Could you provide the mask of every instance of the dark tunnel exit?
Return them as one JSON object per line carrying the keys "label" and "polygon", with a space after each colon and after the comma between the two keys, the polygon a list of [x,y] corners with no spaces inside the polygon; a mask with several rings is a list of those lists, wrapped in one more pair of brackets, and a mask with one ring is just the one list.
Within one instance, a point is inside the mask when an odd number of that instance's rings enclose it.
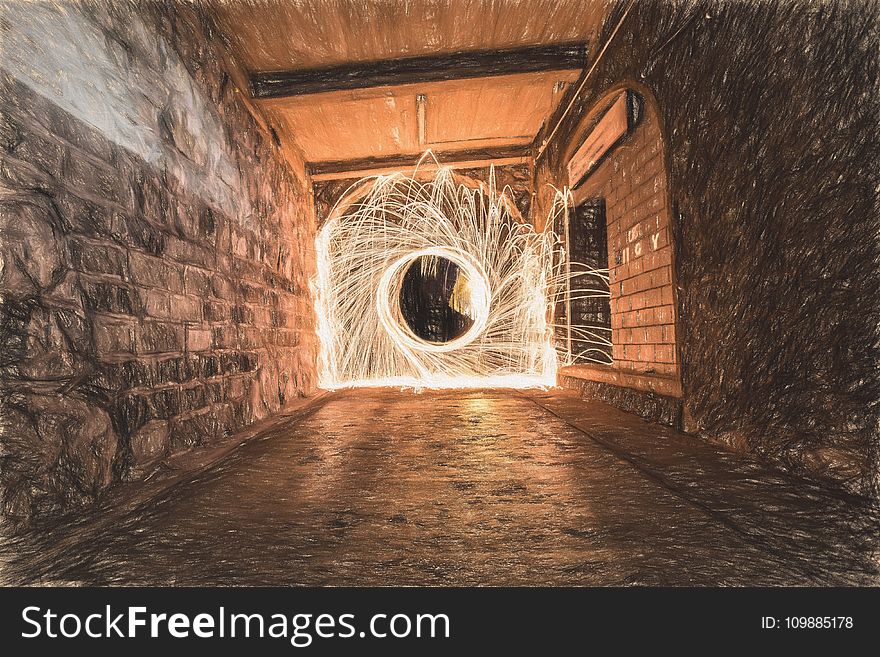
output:
{"label": "dark tunnel exit", "polygon": [[468,314],[462,301],[466,299],[468,287],[467,277],[460,267],[449,259],[433,256],[420,256],[409,266],[402,281],[399,299],[401,314],[408,328],[418,337],[428,342],[442,344],[461,337],[475,322]]}

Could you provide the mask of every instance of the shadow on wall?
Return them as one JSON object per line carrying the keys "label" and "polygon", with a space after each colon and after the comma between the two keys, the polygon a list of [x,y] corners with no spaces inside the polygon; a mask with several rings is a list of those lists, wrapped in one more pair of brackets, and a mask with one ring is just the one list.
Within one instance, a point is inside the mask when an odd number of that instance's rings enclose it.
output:
{"label": "shadow on wall", "polygon": [[217,440],[314,388],[316,349],[307,281],[314,273],[314,227],[303,170],[294,171],[243,104],[228,60],[207,17],[188,4],[94,3],[89,5],[12,2],[0,5],[0,98],[0,331],[0,508],[15,524],[24,524],[41,515],[83,509],[118,480],[144,477],[170,453]]}
{"label": "shadow on wall", "polygon": [[[686,429],[718,439],[797,469],[804,469],[856,490],[876,493],[880,399],[880,302],[880,211],[880,142],[876,124],[880,112],[877,2],[772,3],[768,2],[692,2],[676,4],[655,0],[636,3],[538,167],[536,190],[564,183],[561,153],[578,118],[614,84],[644,83],[658,98],[667,145],[676,251]],[[599,42],[604,44],[628,3],[621,1],[608,18]]]}

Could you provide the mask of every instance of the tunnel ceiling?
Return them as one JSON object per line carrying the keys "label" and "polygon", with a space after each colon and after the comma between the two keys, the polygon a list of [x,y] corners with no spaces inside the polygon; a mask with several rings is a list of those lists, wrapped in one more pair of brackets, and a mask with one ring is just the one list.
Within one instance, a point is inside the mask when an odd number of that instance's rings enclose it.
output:
{"label": "tunnel ceiling", "polygon": [[[216,3],[215,8],[219,24],[232,43],[239,61],[254,81],[266,74],[293,76],[292,92],[261,97],[257,83],[257,99],[282,140],[291,143],[315,172],[355,170],[369,160],[390,162],[432,149],[449,162],[493,155],[511,161],[522,154],[563,95],[565,85],[577,79],[586,57],[575,63],[570,56],[552,57],[570,46],[592,46],[606,9],[604,1],[547,0],[525,3],[515,0],[330,2],[326,0],[264,1]],[[358,88],[328,89],[326,84],[344,76],[319,70],[342,66],[360,80]],[[375,75],[385,65],[418,57],[410,74]],[[470,71],[455,55],[470,55]],[[535,56],[534,47],[546,48]]]}

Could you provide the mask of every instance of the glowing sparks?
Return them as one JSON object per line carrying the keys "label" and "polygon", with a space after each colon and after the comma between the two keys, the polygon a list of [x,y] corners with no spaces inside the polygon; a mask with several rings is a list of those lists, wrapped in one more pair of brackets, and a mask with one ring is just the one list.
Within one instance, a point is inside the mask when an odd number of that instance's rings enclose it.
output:
{"label": "glowing sparks", "polygon": [[[397,174],[366,179],[358,184],[371,186],[362,198],[332,215],[317,237],[318,274],[314,284],[321,352],[321,386],[331,388],[352,386],[465,387],[529,387],[554,385],[559,358],[553,345],[553,309],[565,282],[564,252],[552,227],[540,233],[515,217],[507,191],[496,191],[493,170],[487,191],[458,184],[451,169],[439,167],[431,177],[417,171],[411,176]],[[416,260],[429,267],[443,257],[459,268],[449,305],[473,320],[463,334],[443,343],[427,342],[413,333],[402,315],[400,300],[403,276]],[[567,211],[566,196],[560,193],[553,214]]]}

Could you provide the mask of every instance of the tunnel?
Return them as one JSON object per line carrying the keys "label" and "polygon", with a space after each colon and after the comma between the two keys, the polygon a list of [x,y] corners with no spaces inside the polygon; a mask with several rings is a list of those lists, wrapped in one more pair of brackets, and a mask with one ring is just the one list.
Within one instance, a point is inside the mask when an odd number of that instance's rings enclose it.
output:
{"label": "tunnel", "polygon": [[407,326],[419,339],[436,344],[445,344],[465,334],[474,324],[473,313],[467,309],[468,287],[468,276],[461,267],[445,257],[419,256],[406,269],[398,296],[401,314]]}
{"label": "tunnel", "polygon": [[709,0],[346,2],[5,0],[0,12],[0,583],[25,585],[596,586],[876,585],[880,424],[880,254],[877,3],[870,0],[774,3]]}

